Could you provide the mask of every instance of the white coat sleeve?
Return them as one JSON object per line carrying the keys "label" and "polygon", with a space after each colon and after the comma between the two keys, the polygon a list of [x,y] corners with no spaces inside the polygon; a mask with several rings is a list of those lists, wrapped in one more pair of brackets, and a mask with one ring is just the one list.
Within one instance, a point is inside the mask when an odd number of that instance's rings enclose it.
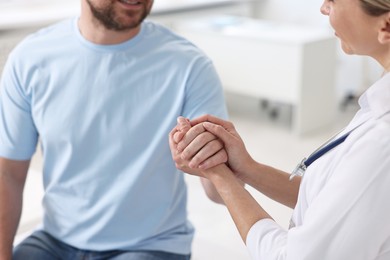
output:
{"label": "white coat sleeve", "polygon": [[390,205],[389,201],[390,195],[390,139],[385,132],[377,129],[375,133],[371,133],[369,138],[355,138],[354,143],[344,155],[342,160],[335,168],[333,174],[315,199],[314,198],[304,216],[304,220],[301,226],[285,231],[270,220],[261,220],[252,227],[247,238],[247,246],[253,259],[279,260],[283,259],[292,260],[339,260],[352,259],[356,260],[371,259],[376,259],[390,235]]}

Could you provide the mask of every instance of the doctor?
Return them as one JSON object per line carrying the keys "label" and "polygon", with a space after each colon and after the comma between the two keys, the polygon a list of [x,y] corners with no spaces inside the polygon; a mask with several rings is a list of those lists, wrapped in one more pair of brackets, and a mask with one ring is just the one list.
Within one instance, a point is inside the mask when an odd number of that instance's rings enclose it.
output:
{"label": "doctor", "polygon": [[[227,207],[253,259],[336,260],[354,259],[377,260],[390,260],[390,73],[390,0],[325,0],[321,8],[321,13],[328,16],[345,53],[371,56],[385,68],[386,74],[366,91],[359,99],[360,110],[342,132],[333,138],[318,151],[301,163],[293,175],[254,161],[246,150],[242,140],[231,123],[212,116],[206,115],[187,123],[180,119],[181,124],[191,124],[186,127],[180,126],[173,129],[170,135],[170,143],[173,156],[178,168],[191,174],[207,178],[214,184]],[[289,230],[282,229],[241,184],[241,180],[273,199],[294,209]]]}

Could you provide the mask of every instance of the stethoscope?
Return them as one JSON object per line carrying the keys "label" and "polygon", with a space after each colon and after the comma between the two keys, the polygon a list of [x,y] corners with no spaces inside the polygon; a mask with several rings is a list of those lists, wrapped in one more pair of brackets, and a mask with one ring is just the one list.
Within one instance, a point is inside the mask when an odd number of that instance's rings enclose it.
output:
{"label": "stethoscope", "polygon": [[[299,163],[291,174],[289,178],[290,182],[295,176],[298,176],[303,177],[307,168],[308,167],[315,161],[325,154],[339,145],[345,141],[346,139],[351,133],[353,131],[357,128],[364,123],[364,122],[358,125],[351,130],[336,139],[335,139],[340,133],[344,131],[344,129],[335,134],[330,138],[323,144],[312,153],[310,155],[308,158],[305,158]],[[292,217],[291,216],[289,227],[289,229],[295,227],[295,224]]]}
{"label": "stethoscope", "polygon": [[325,154],[333,149],[345,141],[350,134],[357,128],[367,121],[364,121],[359,124],[349,131],[336,139],[334,138],[337,136],[342,132],[345,130],[343,129],[334,135],[312,153],[310,154],[308,158],[304,158],[295,168],[289,177],[290,181],[296,176],[304,177],[303,176],[307,168],[308,167],[315,161],[321,157]]}

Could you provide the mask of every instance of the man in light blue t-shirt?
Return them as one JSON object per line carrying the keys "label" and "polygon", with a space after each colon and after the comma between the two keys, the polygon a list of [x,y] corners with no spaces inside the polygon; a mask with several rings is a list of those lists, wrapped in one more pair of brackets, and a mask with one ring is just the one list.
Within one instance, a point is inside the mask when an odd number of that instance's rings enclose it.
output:
{"label": "man in light blue t-shirt", "polygon": [[[0,259],[30,259],[149,259],[189,259],[194,231],[186,216],[186,187],[182,173],[177,171],[171,157],[167,136],[180,115],[191,118],[207,113],[226,118],[227,114],[220,82],[211,61],[192,44],[159,25],[144,20],[152,8],[153,0],[139,0],[135,1],[81,0],[81,16],[43,29],[28,37],[16,47],[10,55],[1,78],[0,93]],[[12,250],[12,243],[20,217],[23,188],[31,158],[35,152],[39,138],[44,160],[43,180],[45,192],[43,200],[44,214],[42,227]]]}

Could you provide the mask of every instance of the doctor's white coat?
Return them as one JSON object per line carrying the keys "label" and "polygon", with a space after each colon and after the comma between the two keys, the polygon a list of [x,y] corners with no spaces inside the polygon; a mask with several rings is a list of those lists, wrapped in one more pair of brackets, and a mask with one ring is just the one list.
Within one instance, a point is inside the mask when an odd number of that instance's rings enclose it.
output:
{"label": "doctor's white coat", "polygon": [[293,227],[288,230],[283,229],[273,221],[269,219],[260,220],[251,229],[247,237],[246,243],[253,259],[262,260],[382,260],[390,260],[390,73],[386,75],[367,90],[359,99],[360,109],[352,121],[341,134],[345,133],[357,126],[343,143],[324,155],[309,166],[302,181],[298,197],[298,201],[292,217]]}

